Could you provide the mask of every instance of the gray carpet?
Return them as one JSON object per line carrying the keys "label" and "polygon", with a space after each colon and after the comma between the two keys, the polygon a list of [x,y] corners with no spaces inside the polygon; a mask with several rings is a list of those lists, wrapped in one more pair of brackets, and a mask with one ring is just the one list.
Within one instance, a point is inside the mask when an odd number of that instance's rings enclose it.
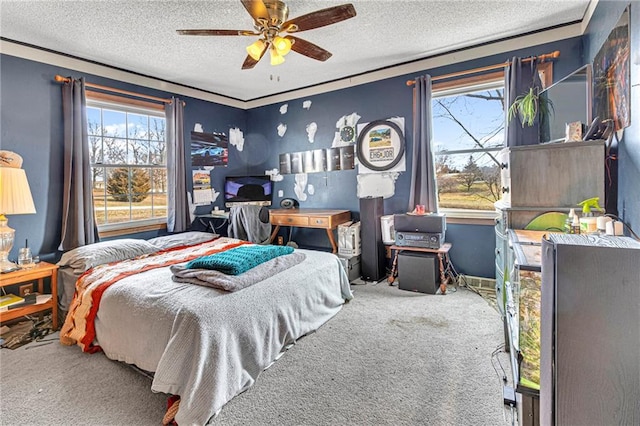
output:
{"label": "gray carpet", "polygon": [[[383,283],[354,286],[355,299],[315,333],[302,339],[269,369],[262,373],[253,387],[227,404],[212,424],[228,425],[502,425],[511,417],[503,411],[500,361],[506,370],[507,359],[503,352],[493,356],[502,339],[502,326],[498,313],[480,296],[464,288],[443,296],[407,292]],[[77,347],[65,347],[55,342],[34,342],[14,350],[0,349],[1,394],[0,423],[4,425],[72,424],[77,425],[160,425],[166,406],[166,395],[151,393],[151,380],[123,364],[108,360],[103,354],[86,355]]]}

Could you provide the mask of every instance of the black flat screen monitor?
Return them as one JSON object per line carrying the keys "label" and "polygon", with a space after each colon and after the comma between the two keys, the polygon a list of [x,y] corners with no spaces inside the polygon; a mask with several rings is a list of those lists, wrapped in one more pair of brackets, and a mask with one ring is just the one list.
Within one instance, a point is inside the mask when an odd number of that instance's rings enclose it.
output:
{"label": "black flat screen monitor", "polygon": [[230,207],[238,205],[249,204],[266,206],[270,206],[272,202],[273,192],[273,183],[269,175],[257,175],[255,176],[227,176],[225,179],[225,206]]}

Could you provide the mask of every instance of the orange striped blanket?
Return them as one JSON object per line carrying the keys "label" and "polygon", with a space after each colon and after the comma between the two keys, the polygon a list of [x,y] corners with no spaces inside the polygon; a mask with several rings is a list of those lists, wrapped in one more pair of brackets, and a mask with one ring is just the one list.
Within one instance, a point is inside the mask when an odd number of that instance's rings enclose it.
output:
{"label": "orange striped blanket", "polygon": [[103,293],[113,284],[126,277],[149,270],[185,262],[246,244],[251,243],[225,237],[192,246],[182,246],[117,262],[97,266],[89,270],[80,277],[76,283],[76,290],[66,318],[60,332],[60,340],[62,344],[69,345],[78,344],[84,352],[93,353],[102,350],[99,346],[94,344],[96,332],[94,322]]}

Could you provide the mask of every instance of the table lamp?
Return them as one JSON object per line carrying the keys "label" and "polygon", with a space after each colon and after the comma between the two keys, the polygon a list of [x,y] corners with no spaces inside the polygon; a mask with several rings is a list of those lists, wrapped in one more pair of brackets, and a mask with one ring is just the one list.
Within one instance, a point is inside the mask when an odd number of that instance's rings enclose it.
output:
{"label": "table lamp", "polygon": [[21,169],[22,159],[19,155],[8,151],[0,151],[0,273],[10,272],[19,268],[16,264],[8,260],[8,256],[13,246],[15,233],[14,229],[8,227],[8,220],[5,215],[20,214],[34,214],[36,212],[30,189],[25,171]]}

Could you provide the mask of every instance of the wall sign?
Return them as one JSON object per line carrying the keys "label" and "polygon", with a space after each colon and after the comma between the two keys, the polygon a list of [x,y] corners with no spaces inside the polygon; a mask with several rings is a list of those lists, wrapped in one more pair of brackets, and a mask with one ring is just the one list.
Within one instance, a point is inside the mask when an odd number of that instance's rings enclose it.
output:
{"label": "wall sign", "polygon": [[[399,125],[395,122],[390,120],[376,120],[365,125],[358,131],[357,150],[357,157],[361,165],[368,170],[369,173],[374,172],[388,171],[397,166],[404,157],[405,147],[405,143],[403,131]],[[360,170],[362,174],[368,172]]]}

